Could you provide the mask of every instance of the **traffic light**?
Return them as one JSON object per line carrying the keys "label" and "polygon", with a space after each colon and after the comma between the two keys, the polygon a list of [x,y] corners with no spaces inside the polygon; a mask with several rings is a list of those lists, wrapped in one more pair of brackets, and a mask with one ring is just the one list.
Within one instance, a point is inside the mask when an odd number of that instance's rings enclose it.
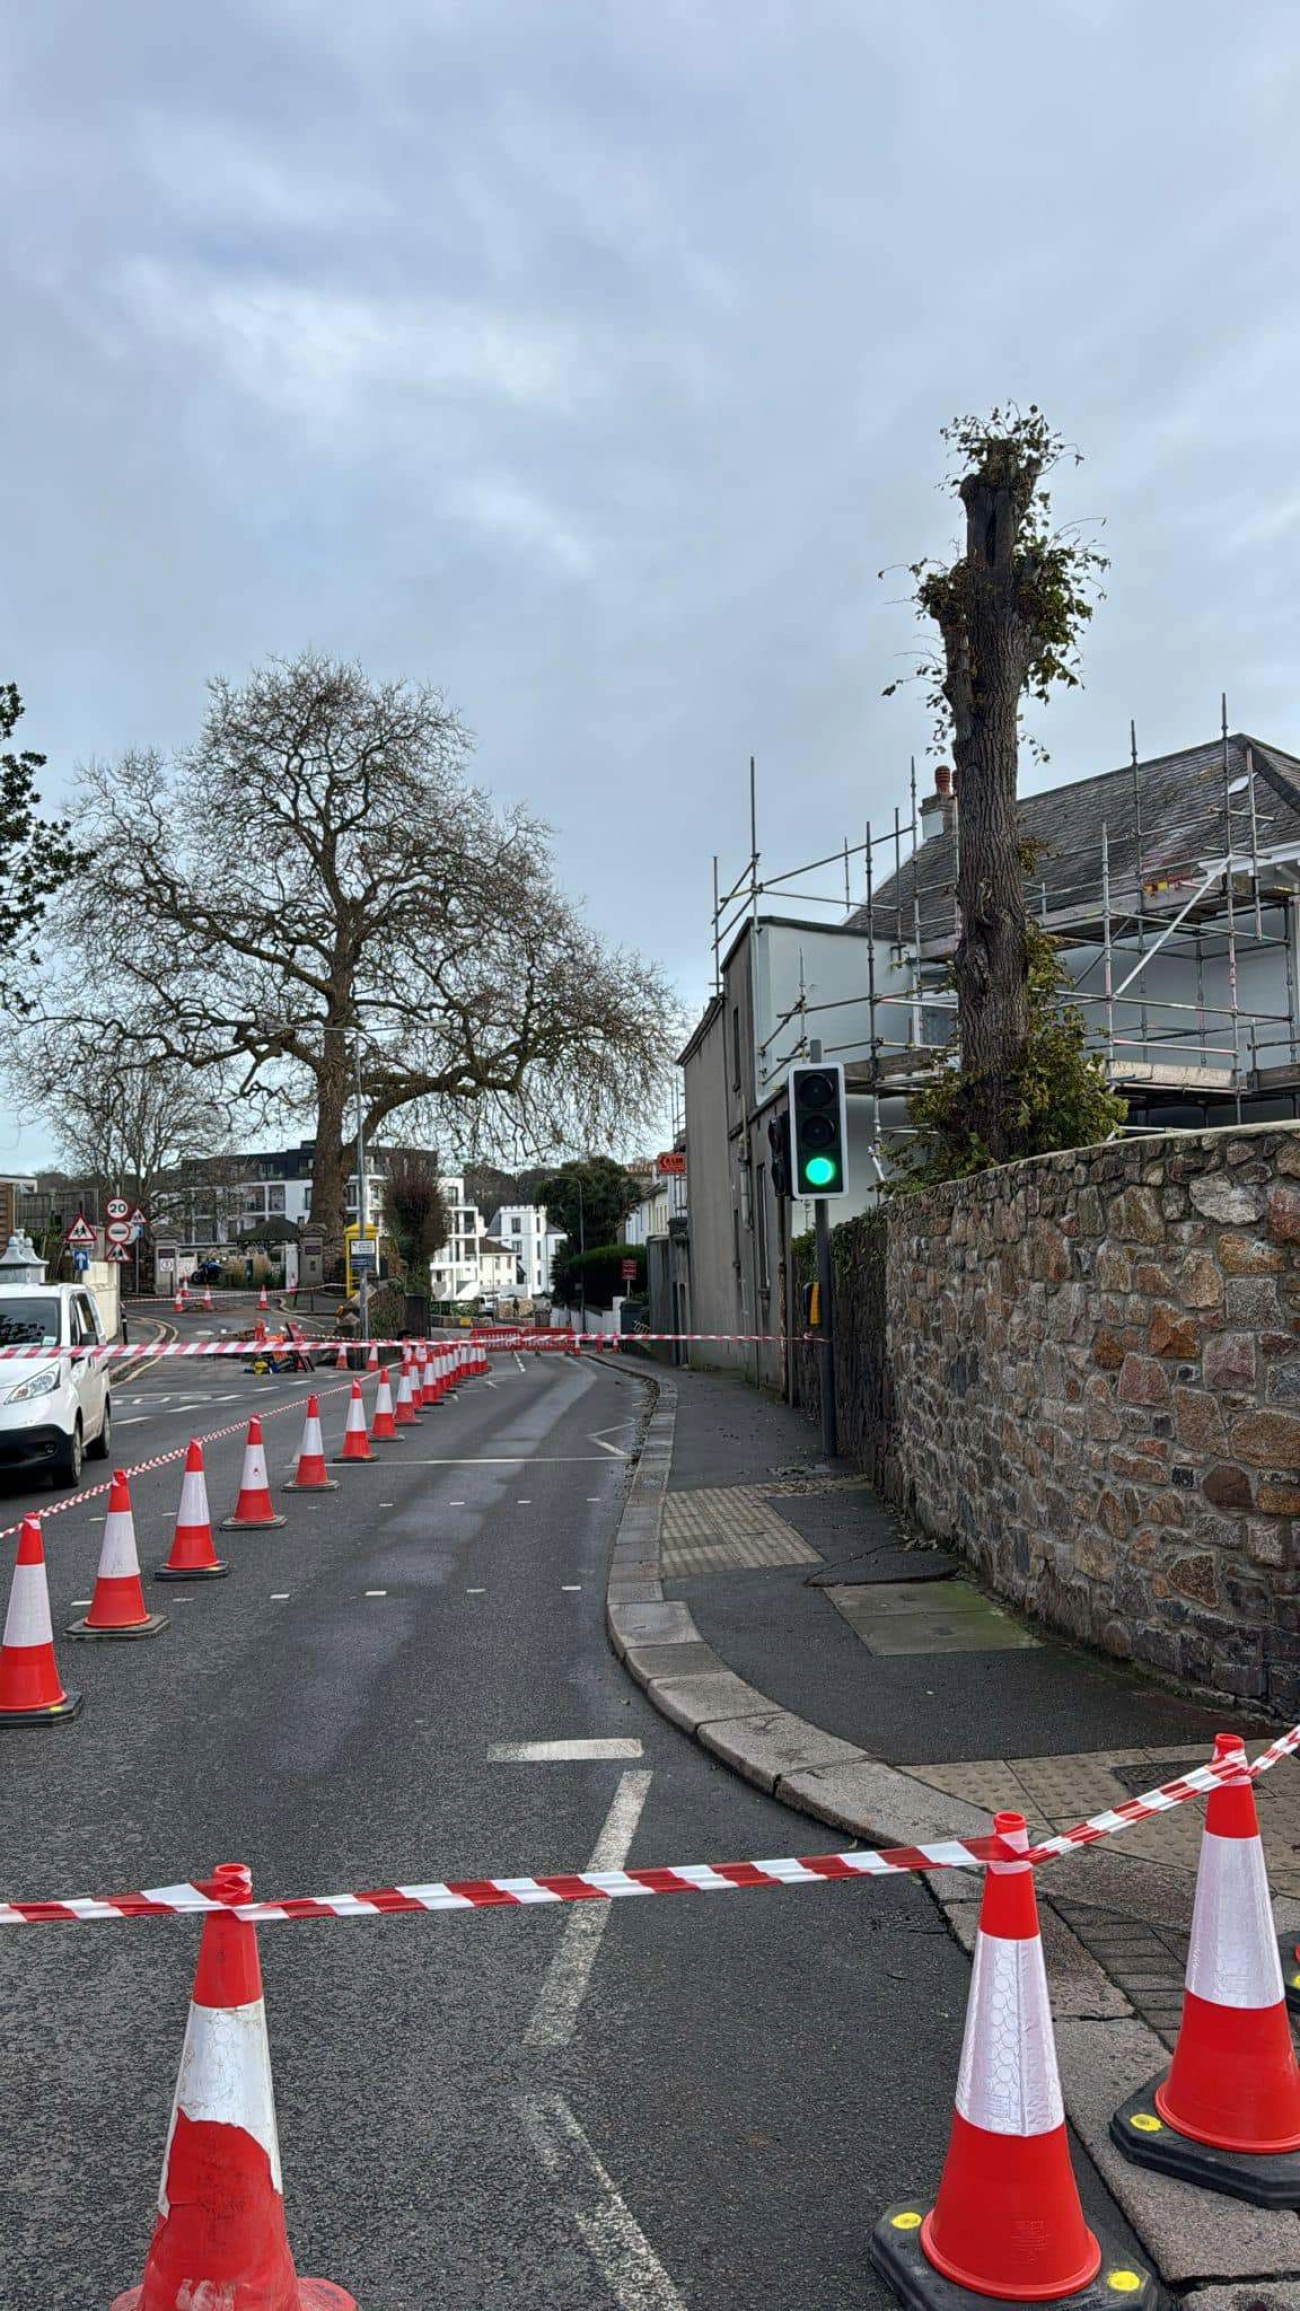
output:
{"label": "traffic light", "polygon": [[846,1156],[847,1136],[843,1069],[840,1064],[802,1063],[792,1066],[789,1075],[789,1102],[793,1159],[793,1195],[800,1197],[826,1198],[844,1196],[848,1191]]}
{"label": "traffic light", "polygon": [[770,1177],[773,1194],[779,1200],[792,1196],[790,1118],[788,1112],[783,1111],[779,1116],[769,1120],[767,1127],[770,1163]]}

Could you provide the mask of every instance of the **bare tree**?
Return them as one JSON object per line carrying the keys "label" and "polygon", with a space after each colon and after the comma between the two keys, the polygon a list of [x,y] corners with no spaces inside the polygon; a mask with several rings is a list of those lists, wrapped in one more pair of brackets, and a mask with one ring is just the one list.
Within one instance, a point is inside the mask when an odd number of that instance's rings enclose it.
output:
{"label": "bare tree", "polygon": [[997,1162],[1017,1153],[1022,1070],[1030,1021],[1029,970],[1022,860],[1016,809],[1021,709],[1026,698],[1044,702],[1055,684],[1078,685],[1078,635],[1091,614],[1105,555],[1070,531],[1054,531],[1045,478],[1066,450],[1064,442],[1032,404],[1027,412],[996,408],[987,419],[960,418],[942,432],[960,467],[949,479],[965,513],[965,549],[947,566],[927,560],[911,566],[918,612],[938,628],[942,655],[922,665],[938,718],[937,743],[953,749],[961,833],[958,893],[961,927],[955,962],[965,1127],[970,1143]]}
{"label": "bare tree", "polygon": [[520,808],[499,812],[467,776],[470,739],[436,690],[405,683],[372,684],[359,668],[310,654],[261,668],[241,687],[215,681],[201,740],[172,763],[145,752],[85,773],[78,821],[101,898],[102,935],[115,980],[132,989],[138,1032],[155,1052],[198,1067],[236,1065],[238,1086],[309,1122],[315,1144],[311,1218],[336,1242],[343,1230],[349,1113],[358,1059],[367,1134],[401,1112],[471,1148],[486,1135],[544,1155],[610,1132],[658,1098],[672,1054],[676,1005],[655,967],[602,943],[576,920],[554,881],[547,828]]}
{"label": "bare tree", "polygon": [[152,1054],[137,1030],[129,1031],[88,1018],[36,1017],[8,1022],[0,1041],[0,1065],[15,1100],[26,1117],[47,1121],[68,1170],[93,1183],[102,1196],[120,1191],[150,1209],[162,1184],[195,1159],[211,1159],[229,1144],[229,1109],[216,1073],[202,1075]]}

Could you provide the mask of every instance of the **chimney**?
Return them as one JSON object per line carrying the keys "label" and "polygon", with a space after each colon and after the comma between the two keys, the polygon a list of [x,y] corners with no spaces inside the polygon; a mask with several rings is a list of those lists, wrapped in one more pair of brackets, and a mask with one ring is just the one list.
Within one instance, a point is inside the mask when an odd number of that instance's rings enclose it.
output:
{"label": "chimney", "polygon": [[953,789],[954,777],[952,768],[947,765],[937,765],[935,775],[935,788],[933,793],[923,798],[920,807],[920,840],[924,842],[942,833],[951,831],[955,821],[956,801]]}

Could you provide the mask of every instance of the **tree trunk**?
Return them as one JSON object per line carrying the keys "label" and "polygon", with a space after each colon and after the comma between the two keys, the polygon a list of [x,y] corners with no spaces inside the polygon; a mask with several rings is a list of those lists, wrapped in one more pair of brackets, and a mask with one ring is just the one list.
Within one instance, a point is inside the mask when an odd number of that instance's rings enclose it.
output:
{"label": "tree trunk", "polygon": [[1022,507],[1020,493],[982,475],[970,477],[961,490],[968,511],[963,666],[948,694],[954,709],[954,748],[960,816],[959,903],[962,929],[955,958],[962,1065],[972,1078],[967,1122],[998,1162],[1016,1153],[1012,1108],[1028,1031],[1026,919],[1017,814],[1018,708],[1028,664],[1028,639],[1016,598],[1013,562]]}
{"label": "tree trunk", "polygon": [[[310,1212],[311,1224],[323,1233],[327,1252],[342,1256],[346,1220],[345,1187],[351,1163],[342,1132],[348,1091],[346,1050],[342,1038],[327,1039],[326,1060],[319,1073],[315,1144],[313,1158]],[[336,1049],[328,1048],[332,1039]]]}

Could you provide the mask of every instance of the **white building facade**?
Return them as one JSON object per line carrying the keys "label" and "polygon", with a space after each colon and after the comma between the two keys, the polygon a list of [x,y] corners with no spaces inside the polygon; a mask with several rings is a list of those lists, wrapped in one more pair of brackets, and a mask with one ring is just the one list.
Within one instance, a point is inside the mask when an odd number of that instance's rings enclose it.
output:
{"label": "white building facade", "polygon": [[546,1206],[523,1204],[501,1207],[492,1219],[489,1233],[513,1251],[517,1265],[508,1288],[517,1288],[531,1297],[548,1297],[551,1292],[552,1265],[557,1249],[564,1239],[562,1232],[550,1227]]}

